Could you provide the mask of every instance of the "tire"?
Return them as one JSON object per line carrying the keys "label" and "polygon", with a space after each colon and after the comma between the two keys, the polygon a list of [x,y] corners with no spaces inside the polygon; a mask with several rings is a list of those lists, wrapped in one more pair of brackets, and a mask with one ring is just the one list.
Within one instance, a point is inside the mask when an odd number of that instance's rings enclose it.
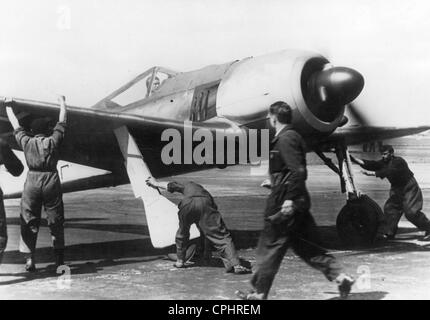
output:
{"label": "tire", "polygon": [[338,234],[343,244],[350,246],[368,246],[372,244],[378,231],[379,224],[382,219],[383,211],[376,202],[366,195],[362,195],[360,198],[353,200],[348,200],[347,204],[342,208],[338,215],[336,225]]}

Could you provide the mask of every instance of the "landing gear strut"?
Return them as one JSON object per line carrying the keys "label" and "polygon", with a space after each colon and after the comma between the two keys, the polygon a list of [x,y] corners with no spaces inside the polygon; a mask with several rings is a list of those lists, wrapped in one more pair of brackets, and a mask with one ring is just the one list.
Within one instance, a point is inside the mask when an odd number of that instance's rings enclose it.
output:
{"label": "landing gear strut", "polygon": [[346,193],[347,197],[347,202],[343,208],[339,212],[336,223],[337,231],[340,238],[343,243],[349,246],[364,246],[372,244],[378,231],[379,224],[382,218],[383,212],[376,202],[366,195],[361,194],[355,185],[349,152],[345,143],[341,142],[336,145],[335,150],[338,162],[338,167],[320,151],[316,151],[317,155],[325,162],[325,164],[339,175],[342,193]]}

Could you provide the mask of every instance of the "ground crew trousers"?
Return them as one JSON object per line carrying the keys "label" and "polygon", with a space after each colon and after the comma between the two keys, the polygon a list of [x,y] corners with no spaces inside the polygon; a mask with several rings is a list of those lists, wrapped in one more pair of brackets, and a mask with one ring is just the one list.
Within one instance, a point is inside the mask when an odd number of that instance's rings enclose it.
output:
{"label": "ground crew trousers", "polygon": [[223,220],[212,199],[203,197],[196,197],[184,198],[181,202],[179,213],[179,227],[176,236],[176,243],[178,259],[185,260],[185,255],[190,234],[189,231],[192,224],[196,223],[203,236],[207,238],[220,255],[226,269],[229,270],[234,266],[240,264],[239,259],[230,234],[227,229]]}
{"label": "ground crew trousers", "polygon": [[[279,223],[275,223],[265,220],[263,229],[260,236],[257,248],[257,254],[256,271],[251,280],[251,285],[256,289],[257,293],[263,293],[266,299],[269,292],[276,274],[288,248],[291,247],[298,256],[304,260],[307,264],[323,273],[329,281],[334,281],[340,274],[342,269],[333,256],[328,254],[327,251],[320,246],[321,241],[316,224],[310,212],[308,210],[300,212],[296,212],[292,220]],[[280,202],[273,193],[269,198],[266,209],[265,217],[269,216],[273,214],[273,209]]]}
{"label": "ground crew trousers", "polygon": [[406,218],[419,229],[425,231],[430,231],[430,221],[422,211],[423,203],[423,196],[420,188],[414,177],[411,177],[407,184],[403,187],[392,187],[390,191],[390,195],[384,206],[384,217],[383,222],[379,230],[379,234],[395,235],[397,231],[397,227],[402,214],[404,213]]}
{"label": "ground crew trousers", "polygon": [[1,189],[0,190],[0,263],[1,261],[1,256],[5,250],[6,249],[8,237],[7,232],[7,223],[4,205],[3,200],[3,193]]}
{"label": "ground crew trousers", "polygon": [[26,180],[21,200],[21,232],[20,251],[24,253],[34,253],[36,246],[37,235],[39,230],[41,218],[41,211],[43,205],[47,216],[48,226],[50,230],[54,249],[60,250],[64,249],[64,210],[60,180],[57,172],[43,172],[29,171]]}

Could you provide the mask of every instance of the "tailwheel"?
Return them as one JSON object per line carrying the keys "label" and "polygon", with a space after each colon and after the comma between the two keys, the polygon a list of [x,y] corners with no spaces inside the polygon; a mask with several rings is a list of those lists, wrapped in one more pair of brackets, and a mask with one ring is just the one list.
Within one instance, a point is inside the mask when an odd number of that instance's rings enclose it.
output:
{"label": "tailwheel", "polygon": [[349,246],[362,246],[371,245],[374,240],[383,214],[382,210],[376,202],[366,195],[361,195],[360,197],[347,200],[347,204],[342,208],[337,218],[337,222],[336,224],[339,237],[343,243]]}

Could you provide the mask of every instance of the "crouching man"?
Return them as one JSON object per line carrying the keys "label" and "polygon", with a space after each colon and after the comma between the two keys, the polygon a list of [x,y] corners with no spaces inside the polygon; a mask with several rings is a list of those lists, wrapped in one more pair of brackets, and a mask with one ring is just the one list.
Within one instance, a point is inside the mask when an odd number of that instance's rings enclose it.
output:
{"label": "crouching man", "polygon": [[213,246],[219,253],[227,272],[231,272],[238,274],[250,273],[252,271],[241,265],[240,261],[230,234],[226,227],[221,215],[210,193],[199,184],[192,182],[187,182],[182,184],[177,182],[159,182],[150,176],[146,181],[149,186],[166,190],[172,193],[177,192],[184,195],[178,206],[179,226],[176,235],[177,261],[174,265],[178,268],[185,268],[185,257],[190,235],[190,228],[193,223],[197,225],[201,233]]}

